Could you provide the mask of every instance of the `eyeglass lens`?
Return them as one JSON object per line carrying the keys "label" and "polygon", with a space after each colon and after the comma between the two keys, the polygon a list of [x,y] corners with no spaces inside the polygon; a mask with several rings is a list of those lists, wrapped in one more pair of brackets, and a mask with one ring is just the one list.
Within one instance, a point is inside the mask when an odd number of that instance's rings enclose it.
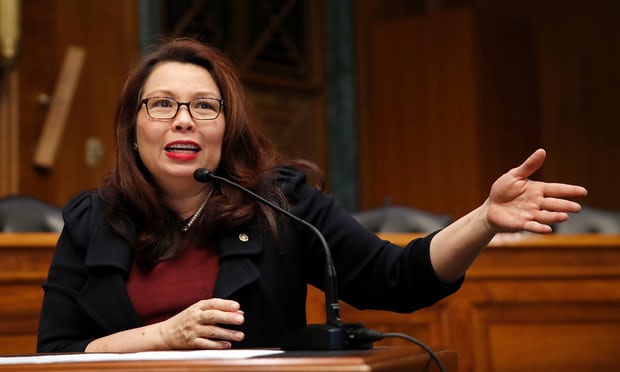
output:
{"label": "eyeglass lens", "polygon": [[221,102],[219,99],[211,98],[196,98],[188,102],[180,102],[168,97],[152,97],[145,100],[147,112],[150,116],[156,119],[170,119],[176,116],[180,106],[184,105],[187,106],[192,117],[199,120],[211,120],[217,118],[220,112]]}

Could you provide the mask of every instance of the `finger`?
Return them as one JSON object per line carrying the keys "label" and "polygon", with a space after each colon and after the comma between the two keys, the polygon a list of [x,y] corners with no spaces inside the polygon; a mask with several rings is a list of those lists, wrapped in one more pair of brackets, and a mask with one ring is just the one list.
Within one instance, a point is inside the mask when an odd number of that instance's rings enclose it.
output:
{"label": "finger", "polygon": [[239,325],[243,324],[244,320],[244,315],[237,312],[231,312],[216,310],[204,310],[200,315],[199,324],[222,324]]}
{"label": "finger", "polygon": [[212,310],[210,309],[218,310],[235,312],[240,311],[240,305],[238,302],[230,300],[215,298],[206,300],[202,300],[198,303],[199,309],[204,310]]}
{"label": "finger", "polygon": [[540,234],[552,233],[552,229],[549,225],[540,223],[541,222],[533,221],[529,221],[524,224],[522,231],[525,231]]}
{"label": "finger", "polygon": [[244,336],[243,332],[224,329],[224,328],[212,326],[205,327],[205,328],[202,336],[196,338],[193,343],[193,347],[201,349],[230,349],[232,346],[232,342],[239,342],[243,340]]}
{"label": "finger", "polygon": [[560,183],[546,183],[544,189],[544,195],[550,197],[579,197],[587,195],[587,189],[581,186],[576,185],[572,185]]}
{"label": "finger", "polygon": [[239,342],[243,340],[244,336],[243,332],[225,329],[217,326],[207,326],[197,329],[197,337],[192,341],[192,347],[202,349],[228,349],[232,347],[232,342]]}
{"label": "finger", "polygon": [[546,153],[544,149],[538,149],[527,158],[521,165],[517,167],[512,169],[510,173],[515,177],[521,179],[526,179],[541,167],[546,157]]}
{"label": "finger", "polygon": [[569,215],[565,212],[555,212],[546,210],[542,210],[537,213],[535,219],[536,222],[547,225],[550,225],[563,222],[569,219]]}
{"label": "finger", "polygon": [[197,349],[206,349],[219,350],[230,349],[232,346],[231,342],[227,341],[206,339],[202,338],[195,339],[194,347]]}
{"label": "finger", "polygon": [[553,231],[551,225],[564,222],[570,218],[567,212],[559,211],[543,210],[539,210],[531,215],[531,217],[528,221],[524,223],[523,230],[526,231],[536,233],[549,233]]}
{"label": "finger", "polygon": [[220,326],[208,325],[210,326],[202,326],[197,329],[198,334],[198,338],[203,339],[207,339],[213,341],[234,341],[238,342],[244,340],[244,333],[240,331],[228,329]]}
{"label": "finger", "polygon": [[568,200],[555,198],[544,198],[540,205],[540,209],[555,212],[559,212],[576,213],[581,210],[581,205],[576,202]]}

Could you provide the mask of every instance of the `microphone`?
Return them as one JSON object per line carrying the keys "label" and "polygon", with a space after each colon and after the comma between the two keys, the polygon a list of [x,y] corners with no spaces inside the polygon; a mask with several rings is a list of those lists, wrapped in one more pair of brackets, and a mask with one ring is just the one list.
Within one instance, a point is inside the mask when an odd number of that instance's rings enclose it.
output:
{"label": "microphone", "polygon": [[343,324],[340,318],[338,300],[336,271],[333,263],[329,246],[321,232],[313,225],[289,212],[281,207],[233,181],[216,175],[206,168],[199,168],[194,171],[193,178],[200,183],[207,183],[210,179],[226,183],[250,195],[262,203],[283,214],[298,223],[302,224],[314,233],[321,243],[325,253],[324,288],[326,308],[326,324],[311,324],[285,337],[282,347],[283,350],[343,350],[366,349],[372,348],[372,342],[383,338],[380,333],[367,330],[362,324],[358,323]]}

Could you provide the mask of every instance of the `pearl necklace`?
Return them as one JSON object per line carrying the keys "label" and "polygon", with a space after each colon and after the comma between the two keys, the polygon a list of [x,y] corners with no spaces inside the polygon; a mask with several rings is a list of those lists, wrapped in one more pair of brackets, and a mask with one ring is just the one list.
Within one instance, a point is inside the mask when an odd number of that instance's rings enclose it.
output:
{"label": "pearl necklace", "polygon": [[182,232],[187,232],[191,227],[197,218],[199,217],[211,196],[213,192],[213,187],[205,199],[196,211],[191,217],[187,224],[182,228]]}

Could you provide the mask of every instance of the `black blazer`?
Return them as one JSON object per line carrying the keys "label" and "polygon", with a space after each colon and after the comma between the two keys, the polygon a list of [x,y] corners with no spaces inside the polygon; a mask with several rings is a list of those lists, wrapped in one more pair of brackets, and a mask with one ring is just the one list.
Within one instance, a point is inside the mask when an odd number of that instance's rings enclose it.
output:
{"label": "black blazer", "polygon": [[[63,209],[64,225],[44,288],[45,292],[39,325],[38,352],[59,352],[82,351],[92,340],[109,334],[143,325],[132,306],[125,284],[132,262],[131,244],[114,232],[104,217],[104,202],[95,191],[87,191],[77,195]],[[432,234],[425,238],[412,241],[405,249],[378,238],[335,204],[333,198],[307,186],[304,174],[292,168],[281,168],[279,182],[294,214],[317,227],[324,235],[330,247],[338,278],[338,292],[342,300],[360,309],[373,309],[409,312],[431,305],[459,289],[463,279],[447,286],[437,278],[430,263],[429,245]],[[291,223],[285,216],[280,220],[279,239],[275,243],[268,233],[250,224],[219,233],[220,270],[215,284],[214,297],[232,299],[240,302],[246,321],[239,329],[245,333],[245,339],[233,347],[278,347],[286,334],[306,325],[306,284],[310,284],[323,289],[324,254],[322,246],[306,227]]]}

